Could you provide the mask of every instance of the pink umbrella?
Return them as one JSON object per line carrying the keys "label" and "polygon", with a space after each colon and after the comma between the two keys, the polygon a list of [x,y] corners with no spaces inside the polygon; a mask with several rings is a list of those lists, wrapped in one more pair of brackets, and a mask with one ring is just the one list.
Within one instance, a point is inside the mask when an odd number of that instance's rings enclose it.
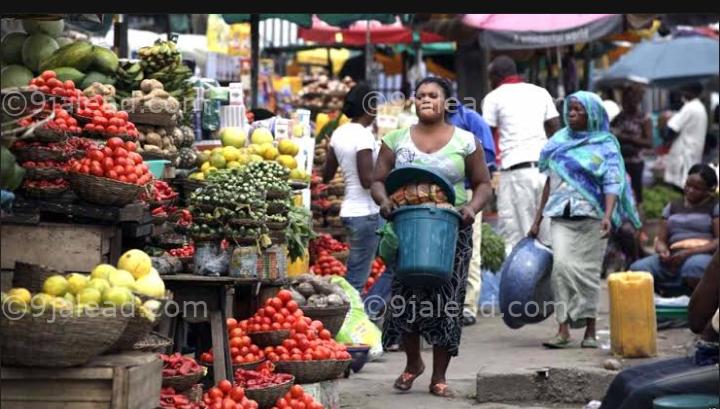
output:
{"label": "pink umbrella", "polygon": [[[413,34],[412,30],[402,25],[399,17],[394,24],[382,24],[377,21],[359,21],[354,23],[346,29],[329,25],[313,15],[313,23],[311,28],[299,28],[298,36],[307,41],[311,41],[323,44],[336,44],[336,34],[342,33],[342,43],[346,45],[365,45],[369,42],[375,44],[388,44],[413,43]],[[423,32],[419,34],[421,43],[438,42],[448,41],[439,35],[432,33]]]}
{"label": "pink umbrella", "polygon": [[469,26],[481,29],[480,40],[483,45],[492,49],[527,49],[552,47],[587,42],[622,30],[623,18],[621,14],[466,14],[463,18],[463,23]]}

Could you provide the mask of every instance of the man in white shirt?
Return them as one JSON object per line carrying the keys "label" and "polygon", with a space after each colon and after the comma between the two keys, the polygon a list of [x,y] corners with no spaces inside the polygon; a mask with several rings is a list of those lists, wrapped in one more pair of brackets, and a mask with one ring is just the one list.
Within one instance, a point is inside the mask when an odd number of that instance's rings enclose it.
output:
{"label": "man in white shirt", "polygon": [[693,84],[683,91],[683,97],[685,102],[680,111],[671,117],[667,124],[666,134],[673,140],[670,150],[666,158],[666,165],[664,178],[665,182],[682,189],[684,187],[688,171],[694,164],[702,162],[703,153],[708,126],[708,115],[703,104],[699,99],[702,92],[702,84]]}
{"label": "man in white shirt", "polygon": [[[535,213],[539,205],[546,178],[539,172],[537,163],[542,149],[548,138],[560,128],[559,115],[552,98],[545,89],[525,82],[517,73],[515,62],[507,56],[499,56],[494,59],[489,68],[489,76],[494,90],[485,96],[482,111],[483,117],[491,128],[499,133],[499,157],[501,173],[497,195],[499,233],[505,240],[507,253],[527,234],[532,225]],[[549,225],[544,221],[538,238],[548,244],[549,238]]]}

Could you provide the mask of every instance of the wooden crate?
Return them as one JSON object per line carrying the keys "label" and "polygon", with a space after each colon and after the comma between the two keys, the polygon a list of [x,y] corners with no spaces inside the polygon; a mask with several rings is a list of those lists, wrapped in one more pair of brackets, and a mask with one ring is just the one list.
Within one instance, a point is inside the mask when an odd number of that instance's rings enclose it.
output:
{"label": "wooden crate", "polygon": [[89,272],[97,265],[101,263],[109,263],[114,264],[119,256],[121,235],[118,228],[114,226],[91,225],[56,223],[41,223],[37,225],[4,224],[0,225],[0,247],[1,253],[0,264],[3,269],[13,269],[16,261],[22,261],[35,264],[48,265],[60,271]]}
{"label": "wooden crate", "polygon": [[62,369],[30,368],[0,368],[1,407],[16,409],[155,409],[159,403],[162,380],[162,362],[155,353],[130,352],[122,354],[101,356],[82,367]]}

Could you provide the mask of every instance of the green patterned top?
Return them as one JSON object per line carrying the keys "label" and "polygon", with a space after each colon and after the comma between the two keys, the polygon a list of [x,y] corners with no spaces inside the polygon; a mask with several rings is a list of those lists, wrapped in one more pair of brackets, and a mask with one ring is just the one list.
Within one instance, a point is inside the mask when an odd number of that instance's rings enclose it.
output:
{"label": "green patterned top", "polygon": [[414,143],[410,135],[410,127],[390,132],[383,137],[383,141],[395,154],[395,168],[412,164],[425,166],[432,169],[447,178],[454,186],[456,195],[455,206],[459,207],[467,203],[467,195],[465,187],[465,158],[475,152],[476,147],[474,134],[456,127],[452,137],[448,143],[440,150],[431,154],[420,151]]}

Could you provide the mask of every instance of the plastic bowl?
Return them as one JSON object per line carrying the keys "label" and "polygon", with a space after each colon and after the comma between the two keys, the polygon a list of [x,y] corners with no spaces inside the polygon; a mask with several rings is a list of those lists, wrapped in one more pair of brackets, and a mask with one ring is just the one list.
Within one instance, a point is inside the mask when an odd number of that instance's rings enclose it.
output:
{"label": "plastic bowl", "polygon": [[148,166],[150,171],[154,176],[155,178],[160,179],[162,178],[166,164],[171,162],[167,160],[147,160],[143,162]]}
{"label": "plastic bowl", "polygon": [[369,345],[361,344],[357,344],[353,345],[347,345],[347,352],[352,356],[352,361],[350,367],[355,374],[360,371],[368,360],[369,349],[370,349]]}

